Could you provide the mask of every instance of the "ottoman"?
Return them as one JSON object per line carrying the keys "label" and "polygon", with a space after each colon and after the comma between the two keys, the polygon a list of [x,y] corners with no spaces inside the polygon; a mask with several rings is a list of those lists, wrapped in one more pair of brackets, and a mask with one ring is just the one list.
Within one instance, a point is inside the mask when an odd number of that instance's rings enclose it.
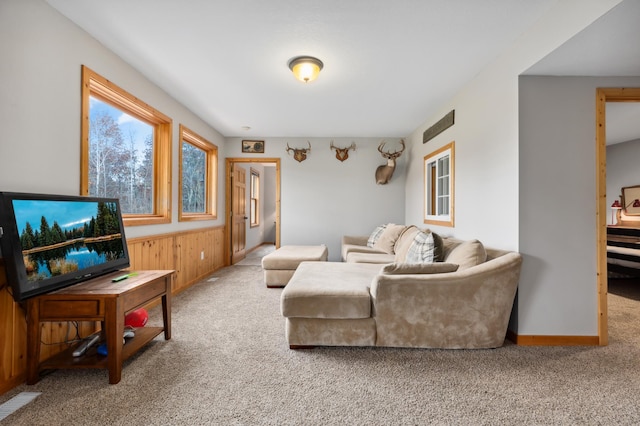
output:
{"label": "ottoman", "polygon": [[304,261],[327,261],[328,255],[328,250],[325,245],[313,246],[298,246],[290,245],[281,247],[275,251],[263,257],[262,261],[262,265],[264,272],[264,279],[266,286],[270,288],[286,286],[292,276],[300,263]]}
{"label": "ottoman", "polygon": [[373,280],[383,266],[379,264],[363,264],[336,262],[302,262],[283,291],[281,295],[281,313],[286,319],[286,337],[291,349],[305,348],[317,346],[376,346],[376,321],[373,317],[372,308],[372,300],[369,288]]}

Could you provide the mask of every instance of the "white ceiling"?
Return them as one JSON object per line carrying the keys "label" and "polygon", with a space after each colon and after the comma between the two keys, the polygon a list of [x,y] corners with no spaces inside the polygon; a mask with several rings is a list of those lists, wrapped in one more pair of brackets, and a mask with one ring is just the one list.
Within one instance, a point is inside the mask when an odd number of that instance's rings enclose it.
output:
{"label": "white ceiling", "polygon": [[[54,7],[227,137],[403,137],[413,131],[495,58],[559,0],[268,0],[119,0],[99,1],[77,0],[46,0]],[[626,0],[634,14],[629,22],[628,10],[596,28],[598,33],[564,46],[528,72],[538,74],[581,75],[585,71],[619,75],[612,67],[600,68],[603,64],[617,63],[617,69],[640,76],[638,62],[622,64],[614,49],[584,50],[585,43],[591,43],[604,32],[607,43],[617,43],[616,37],[625,37],[626,46],[638,34],[639,1]],[[305,84],[294,79],[287,66],[288,60],[297,55],[312,55],[321,59],[326,65],[316,81]],[[627,19],[635,34],[620,30],[620,19]],[[589,68],[577,59],[590,59]],[[608,57],[605,63],[598,56],[605,53]],[[640,60],[636,50],[632,59]]]}

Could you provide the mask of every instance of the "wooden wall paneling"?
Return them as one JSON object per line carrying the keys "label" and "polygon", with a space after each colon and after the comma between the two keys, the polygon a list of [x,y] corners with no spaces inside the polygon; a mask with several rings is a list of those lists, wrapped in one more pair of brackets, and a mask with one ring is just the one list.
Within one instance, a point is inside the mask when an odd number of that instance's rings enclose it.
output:
{"label": "wooden wall paneling", "polygon": [[[0,372],[0,378],[4,381],[10,379],[14,372],[13,368],[14,354],[13,346],[15,323],[14,302],[6,287],[0,293],[0,364],[3,368]],[[6,286],[6,281],[3,266],[0,263],[0,286]]]}
{"label": "wooden wall paneling", "polygon": [[224,247],[225,236],[224,229],[218,229],[215,231],[214,242],[215,246],[214,251],[215,255],[214,266],[214,270],[217,270],[225,266]]}
{"label": "wooden wall paneling", "polygon": [[184,269],[183,262],[184,262],[183,245],[182,240],[177,236],[174,241],[174,265],[173,269],[176,270],[176,275],[173,281],[173,291],[175,292],[182,286],[182,282],[184,273]]}

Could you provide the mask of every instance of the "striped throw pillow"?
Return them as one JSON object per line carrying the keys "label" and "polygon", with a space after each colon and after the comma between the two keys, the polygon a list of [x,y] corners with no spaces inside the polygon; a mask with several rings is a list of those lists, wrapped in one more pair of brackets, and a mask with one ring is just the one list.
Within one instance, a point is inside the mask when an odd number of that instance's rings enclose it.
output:
{"label": "striped throw pillow", "polygon": [[432,263],[436,260],[436,249],[433,234],[427,230],[427,232],[419,231],[415,236],[406,254],[405,263],[411,264]]}
{"label": "striped throw pillow", "polygon": [[374,245],[382,234],[387,226],[387,224],[386,224],[376,227],[370,236],[367,243],[367,246],[373,248]]}

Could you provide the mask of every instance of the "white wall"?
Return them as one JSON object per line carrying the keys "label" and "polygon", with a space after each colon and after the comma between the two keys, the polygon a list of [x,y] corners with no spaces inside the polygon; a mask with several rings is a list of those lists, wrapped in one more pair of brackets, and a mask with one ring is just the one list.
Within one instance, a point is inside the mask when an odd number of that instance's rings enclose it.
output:
{"label": "white wall", "polygon": [[[518,249],[519,237],[518,200],[518,76],[561,44],[591,23],[619,1],[602,2],[591,0],[581,2],[565,1],[558,4],[529,31],[516,41],[512,47],[492,63],[452,99],[410,135],[411,149],[407,175],[406,194],[406,222],[418,225],[423,223],[423,157],[449,142],[455,141],[455,228],[430,226],[436,232],[464,239],[476,238],[491,246],[507,249]],[[455,124],[427,143],[422,143],[422,133],[452,109],[455,110]]]}
{"label": "white wall", "polygon": [[[509,328],[519,334],[545,335],[564,334],[568,335],[597,334],[595,327],[597,311],[592,306],[595,299],[595,278],[580,288],[571,288],[574,299],[566,299],[564,291],[553,287],[558,278],[538,270],[548,262],[561,270],[566,259],[575,268],[574,254],[563,252],[561,257],[555,249],[549,252],[549,248],[566,227],[577,226],[574,219],[555,215],[557,204],[533,205],[521,202],[522,188],[544,193],[548,188],[539,175],[546,174],[547,165],[539,160],[555,153],[537,138],[530,147],[538,154],[533,164],[540,174],[534,177],[522,173],[520,157],[527,166],[534,160],[521,152],[524,143],[519,143],[519,122],[524,114],[519,114],[518,76],[619,2],[619,1],[561,1],[529,31],[516,40],[510,49],[490,64],[449,102],[444,105],[410,135],[411,153],[406,182],[406,223],[422,224],[423,184],[422,180],[424,156],[452,140],[456,141],[455,164],[455,228],[432,227],[436,232],[465,239],[477,238],[488,246],[524,251],[525,257],[518,298]],[[455,125],[430,141],[422,145],[422,133],[453,108],[456,112]],[[530,251],[528,238],[538,239],[540,226],[557,229],[552,239]],[[578,310],[577,318],[567,318],[564,308],[557,303],[558,296],[565,304],[586,298]],[[587,185],[594,191],[593,180],[580,182],[576,191],[581,194]],[[587,161],[591,153],[579,152],[570,161]],[[595,97],[594,90],[587,106],[581,105],[583,109],[593,108]],[[595,256],[578,260],[588,265],[595,263]],[[529,221],[531,216],[546,219],[536,221],[537,228]],[[560,182],[554,182],[553,191],[562,192]],[[567,190],[562,199],[577,197]],[[551,291],[539,294],[541,285]],[[590,116],[593,133],[595,112]],[[538,108],[549,109],[549,101]],[[590,232],[595,230],[593,218]],[[595,191],[589,198],[595,200]],[[550,307],[557,310],[550,314]],[[550,253],[558,254],[552,259]]]}
{"label": "white wall", "polygon": [[[177,223],[178,187],[178,130],[180,122],[218,146],[219,159],[224,159],[224,140],[221,135],[78,27],[40,0],[1,0],[0,5],[0,125],[3,134],[0,143],[0,190],[11,191],[54,193],[78,195],[80,186],[81,65],[85,65],[173,119],[172,182],[172,205],[173,223],[165,225],[127,227],[127,237],[165,233],[171,231],[224,224],[224,190],[218,192],[218,220]],[[224,167],[219,167],[219,181],[224,182]]]}
{"label": "white wall", "polygon": [[569,335],[597,336],[596,217],[596,147],[595,143],[596,89],[600,87],[640,87],[640,78],[552,77],[520,77],[520,249],[525,256],[519,293],[519,308],[520,334]]}
{"label": "white wall", "polygon": [[264,237],[263,242],[266,242],[275,244],[276,240],[276,167],[265,167],[265,171],[263,179],[264,197],[263,213],[264,213],[262,218],[264,230]]}
{"label": "white wall", "polygon": [[[266,138],[264,154],[241,154],[241,139],[229,138],[226,143],[227,157],[260,157],[281,158],[281,245],[325,244],[328,248],[330,260],[340,260],[340,242],[343,235],[369,235],[378,224],[391,222],[403,224],[405,203],[404,180],[406,150],[399,159],[392,179],[387,185],[375,185],[375,171],[378,166],[386,163],[376,148],[383,138]],[[304,162],[297,162],[286,151],[287,144],[293,148],[306,148],[308,140],[313,148]],[[335,152],[329,148],[332,140],[337,147],[345,147],[355,142],[357,147],[355,151],[350,151],[348,160],[341,162],[335,158]],[[400,149],[398,140],[388,139],[384,150]],[[246,139],[264,139],[252,136]]]}

